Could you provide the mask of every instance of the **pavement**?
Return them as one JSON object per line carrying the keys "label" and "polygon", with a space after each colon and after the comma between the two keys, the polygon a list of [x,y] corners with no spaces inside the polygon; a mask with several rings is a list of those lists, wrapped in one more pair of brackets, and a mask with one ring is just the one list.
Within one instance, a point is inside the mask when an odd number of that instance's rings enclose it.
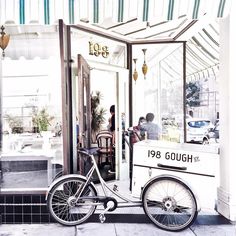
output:
{"label": "pavement", "polygon": [[88,223],[84,223],[78,226],[68,227],[55,223],[49,224],[26,224],[0,225],[0,236],[62,236],[76,236],[80,235],[85,236],[169,236],[173,235],[178,236],[214,236],[236,236],[236,225],[231,224],[215,225],[204,225],[194,224],[189,228],[183,231],[179,232],[170,232],[159,229],[154,225],[150,223]]}
{"label": "pavement", "polygon": [[[178,236],[220,236],[236,236],[236,224],[227,220],[227,219],[220,215],[213,208],[206,209],[202,209],[199,213],[197,218],[191,227],[181,232],[169,232],[160,229],[150,222],[148,218],[144,213],[142,207],[133,207],[129,208],[119,208],[112,212],[106,214],[106,220],[103,224],[99,222],[99,214],[101,209],[96,210],[94,215],[89,218],[87,222],[77,226],[63,226],[57,223],[41,224],[0,224],[0,236],[78,236],[82,235],[83,236],[169,236],[173,235]],[[119,181],[119,192],[127,193],[128,183],[126,182]],[[109,183],[112,187],[113,182]]]}

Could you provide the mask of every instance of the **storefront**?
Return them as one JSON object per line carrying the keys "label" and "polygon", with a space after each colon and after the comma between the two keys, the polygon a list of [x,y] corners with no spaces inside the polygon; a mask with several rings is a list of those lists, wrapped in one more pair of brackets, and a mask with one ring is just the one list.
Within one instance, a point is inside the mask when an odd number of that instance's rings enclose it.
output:
{"label": "storefront", "polygon": [[[34,35],[34,27],[21,26],[21,33],[11,37],[11,44],[8,49],[10,54],[25,40],[29,45],[29,50],[20,52],[8,59],[7,54],[2,61],[2,91],[3,127],[1,165],[1,186],[2,212],[5,212],[3,222],[37,221],[43,218],[37,213],[42,212],[45,221],[46,208],[45,201],[42,200],[47,188],[53,180],[62,174],[73,173],[81,173],[85,171],[83,162],[76,152],[81,147],[90,148],[97,144],[96,135],[99,131],[107,129],[110,105],[115,105],[116,125],[115,139],[116,141],[114,163],[116,172],[109,176],[107,169],[105,178],[125,180],[129,181],[131,174],[132,160],[130,154],[129,146],[124,142],[123,131],[134,124],[132,119],[141,113],[136,104],[142,107],[148,104],[143,112],[151,110],[157,114],[161,114],[161,107],[158,101],[162,95],[159,91],[160,81],[154,79],[147,87],[152,87],[153,92],[143,96],[145,100],[139,100],[146,91],[144,90],[137,94],[139,83],[133,79],[132,70],[133,58],[132,53],[141,60],[134,66],[139,67],[145,59],[144,51],[160,51],[168,47],[170,52],[175,52],[182,61],[176,89],[183,94],[184,68],[184,42],[154,42],[133,44],[119,38],[96,32],[80,26],[66,26],[61,19],[58,26],[39,27],[40,35]],[[96,95],[98,91],[101,95],[99,109],[103,109],[103,121],[98,130],[93,130],[91,126],[92,121],[90,97]],[[147,79],[158,77],[161,72],[161,62],[151,62],[148,67],[152,75],[147,74]],[[178,106],[178,113],[183,113],[183,100],[180,99]],[[9,32],[14,32],[18,28],[14,26],[8,28]],[[39,54],[32,49],[38,44]],[[16,215],[15,206],[19,211]],[[161,115],[156,119],[161,120]],[[79,128],[79,135],[77,129],[77,124]]]}
{"label": "storefront", "polygon": [[[40,26],[36,25],[6,25],[6,32],[11,35],[10,43],[5,52],[5,58],[1,62],[1,79],[2,95],[1,99],[2,121],[1,188],[1,202],[2,222],[49,222],[44,196],[48,186],[58,175],[84,171],[81,161],[77,153],[77,147],[91,148],[95,142],[96,131],[107,129],[108,121],[110,116],[109,109],[111,105],[115,105],[116,122],[115,171],[110,178],[124,180],[129,180],[132,161],[128,145],[123,142],[122,130],[135,125],[140,117],[151,111],[155,114],[155,121],[160,124],[165,125],[163,121],[173,118],[173,114],[179,114],[178,119],[179,126],[177,133],[174,125],[168,128],[168,132],[163,134],[162,138],[171,141],[182,143],[186,141],[186,125],[184,121],[189,110],[186,106],[186,77],[194,81],[196,77],[209,78],[214,77],[219,68],[212,66],[212,58],[204,58],[204,63],[198,62],[199,54],[203,58],[199,48],[203,49],[200,44],[194,45],[197,49],[194,54],[193,46],[198,40],[190,37],[190,43],[181,35],[193,26],[198,28],[196,20],[183,21],[179,19],[172,28],[178,25],[178,33],[167,29],[173,37],[166,38],[162,40],[145,37],[140,40],[133,40],[125,38],[125,29],[120,36],[104,29],[99,30],[94,27],[87,27],[86,24],[69,25],[60,20],[58,24]],[[93,130],[90,125],[92,121],[90,96],[96,95],[98,90],[101,96],[99,108],[103,110],[103,121],[98,130]],[[208,108],[211,112],[212,119],[216,117],[219,107],[215,104],[209,103]],[[214,34],[215,25],[209,30],[209,21],[203,26],[206,32]],[[211,68],[195,74],[203,64]],[[149,36],[158,33],[153,23]],[[138,80],[133,76],[135,68],[138,72]],[[143,68],[145,63],[149,69],[147,74]],[[140,37],[141,32],[137,29],[136,38]],[[198,113],[208,111],[202,108]],[[148,25],[145,19],[145,31]],[[70,13],[70,21],[74,19]]]}

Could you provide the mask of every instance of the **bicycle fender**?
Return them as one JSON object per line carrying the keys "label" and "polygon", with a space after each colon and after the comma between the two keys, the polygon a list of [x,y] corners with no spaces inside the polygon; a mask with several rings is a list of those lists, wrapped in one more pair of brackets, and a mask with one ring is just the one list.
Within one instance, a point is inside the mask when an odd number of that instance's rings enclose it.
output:
{"label": "bicycle fender", "polygon": [[181,178],[173,175],[165,174],[161,174],[163,175],[159,175],[152,178],[146,183],[142,189],[141,195],[141,199],[143,198],[143,194],[145,189],[149,184],[150,183],[155,180],[158,179],[162,178],[163,177],[169,177],[175,179],[173,180],[177,180],[183,183],[187,186],[188,186],[190,190],[191,190],[195,197],[197,204],[197,211],[199,212],[201,209],[200,205],[200,201],[197,194],[194,190],[193,188],[188,182]]}
{"label": "bicycle fender", "polygon": [[[56,184],[62,180],[72,177],[75,177],[80,178],[86,181],[88,179],[85,176],[76,174],[67,174],[69,175],[65,175],[58,178],[51,183],[46,193],[46,195],[45,199],[47,200],[49,193],[50,195],[51,190],[55,184]],[[97,190],[97,189],[93,183],[92,182],[88,183],[91,185]]]}

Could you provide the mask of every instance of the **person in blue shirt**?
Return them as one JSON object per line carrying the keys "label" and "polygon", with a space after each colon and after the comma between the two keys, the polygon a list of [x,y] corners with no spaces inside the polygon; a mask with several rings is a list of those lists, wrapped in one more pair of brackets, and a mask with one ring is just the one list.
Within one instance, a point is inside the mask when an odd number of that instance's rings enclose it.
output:
{"label": "person in blue shirt", "polygon": [[154,114],[152,113],[147,113],[146,118],[146,122],[141,125],[141,130],[142,134],[145,133],[147,134],[147,137],[145,138],[153,140],[158,140],[160,137],[161,133],[161,129],[158,124],[153,123],[154,118]]}

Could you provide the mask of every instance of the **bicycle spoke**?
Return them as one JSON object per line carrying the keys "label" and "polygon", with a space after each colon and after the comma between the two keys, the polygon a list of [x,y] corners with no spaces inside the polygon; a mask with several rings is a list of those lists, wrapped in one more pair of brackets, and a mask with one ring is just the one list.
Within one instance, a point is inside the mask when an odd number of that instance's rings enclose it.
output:
{"label": "bicycle spoke", "polygon": [[85,181],[80,178],[73,177],[71,178],[65,179],[55,185],[53,189],[48,198],[48,204],[51,215],[60,223],[67,225],[75,225],[81,223],[87,219],[94,211],[96,207],[95,200],[96,193],[95,189],[90,186],[86,187],[80,196],[82,200],[77,201],[77,199],[75,196],[76,192],[84,185]]}
{"label": "bicycle spoke", "polygon": [[143,201],[144,211],[153,222],[155,224],[159,227],[166,230],[175,231],[179,231],[185,228],[193,222],[197,215],[196,201],[193,195],[187,186],[186,186],[181,182],[174,179],[170,177],[163,177],[152,182],[144,191]]}

